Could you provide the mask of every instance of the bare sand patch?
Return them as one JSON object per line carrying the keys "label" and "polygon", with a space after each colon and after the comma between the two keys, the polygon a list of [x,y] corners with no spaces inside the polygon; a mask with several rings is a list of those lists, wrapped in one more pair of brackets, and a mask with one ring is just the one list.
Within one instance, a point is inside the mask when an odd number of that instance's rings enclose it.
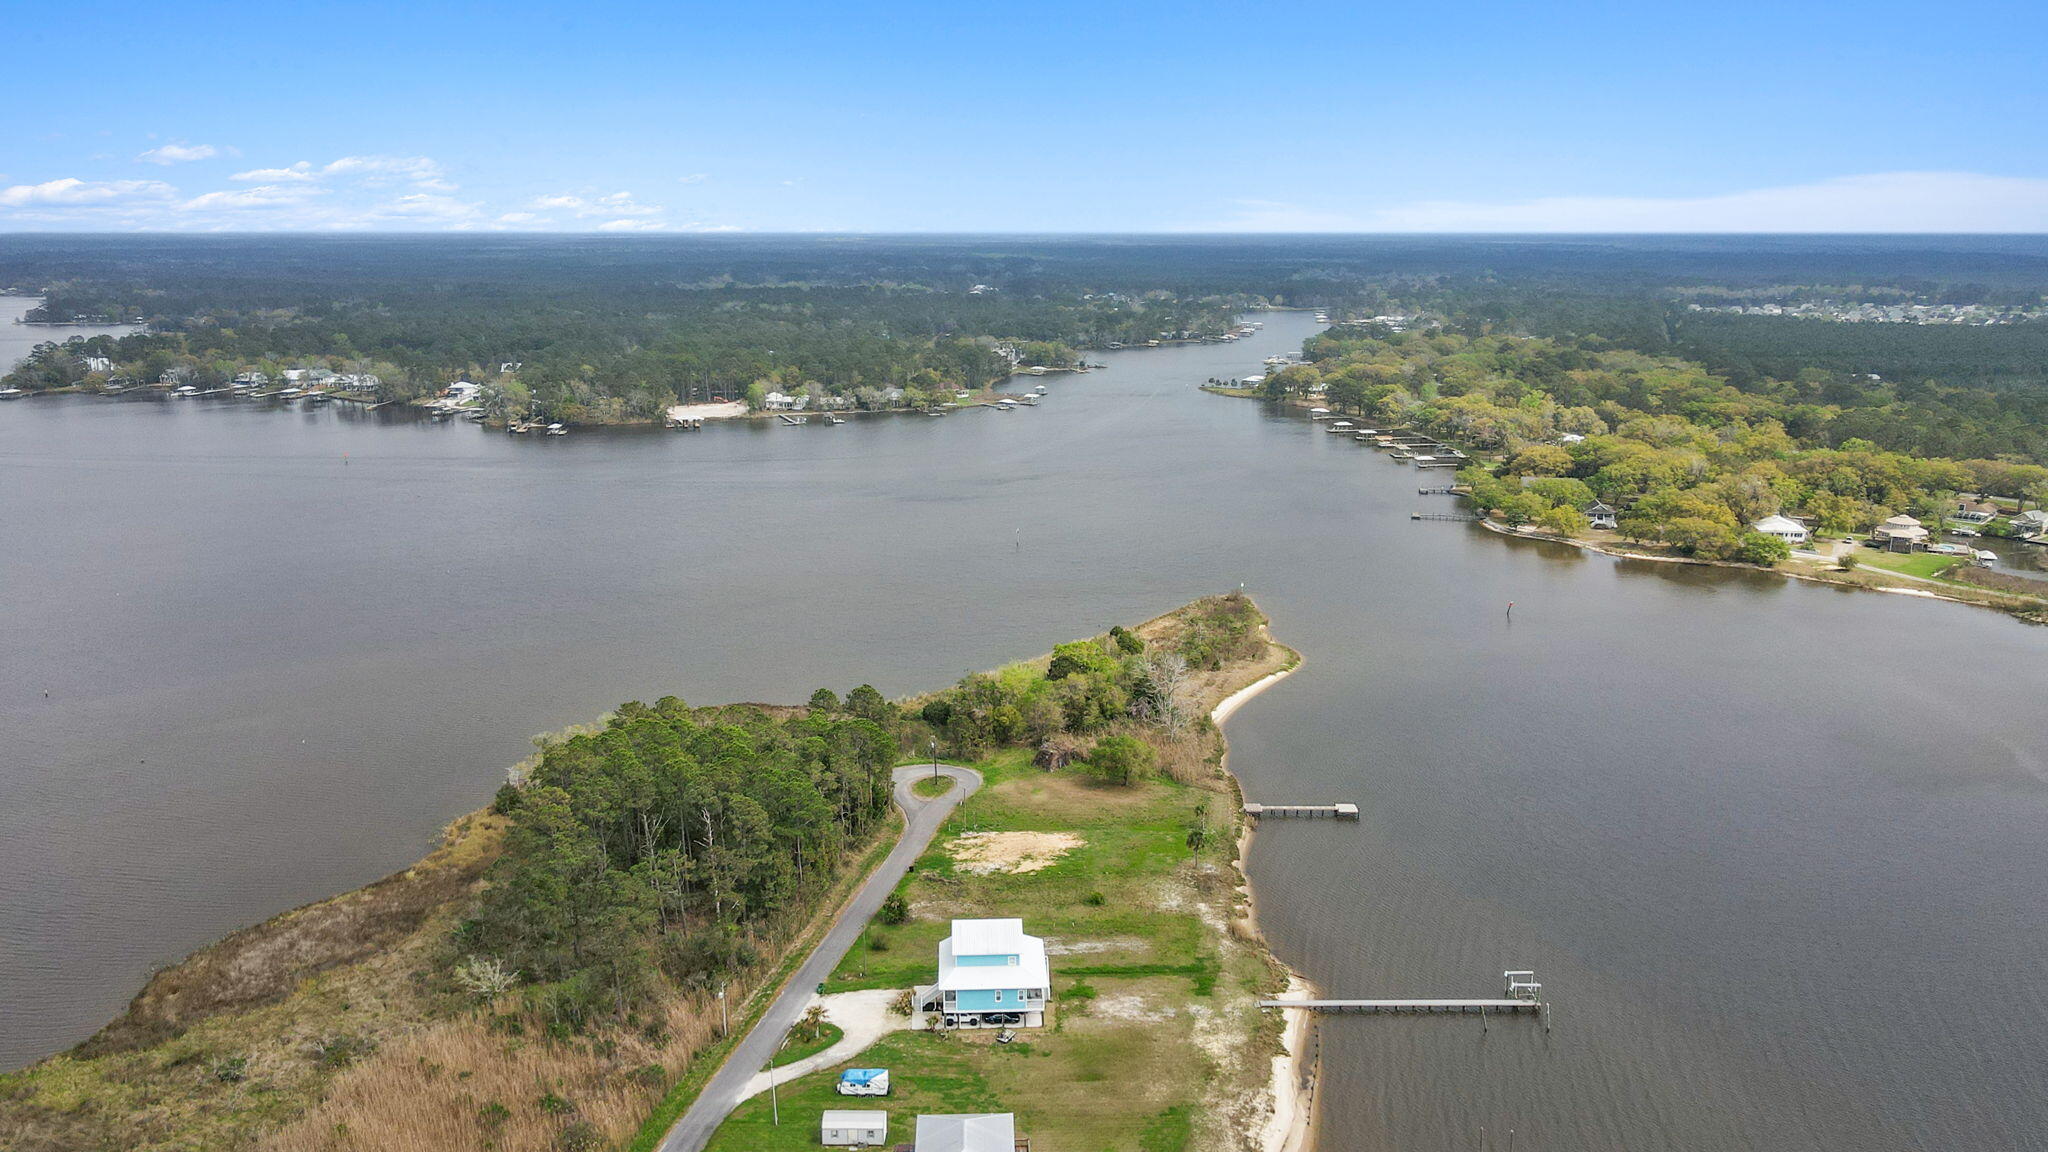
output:
{"label": "bare sand patch", "polygon": [[948,843],[947,850],[957,870],[973,874],[1030,873],[1045,869],[1085,842],[1079,835],[1060,832],[1002,831],[1004,832],[966,832]]}

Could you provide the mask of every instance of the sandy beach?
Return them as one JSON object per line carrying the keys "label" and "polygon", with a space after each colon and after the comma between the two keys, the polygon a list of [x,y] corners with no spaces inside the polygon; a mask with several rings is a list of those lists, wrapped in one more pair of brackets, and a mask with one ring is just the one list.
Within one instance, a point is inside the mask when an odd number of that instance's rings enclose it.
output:
{"label": "sandy beach", "polygon": [[[1259,1134],[1259,1146],[1266,1152],[1307,1152],[1311,1149],[1312,1093],[1308,1083],[1310,1029],[1314,1021],[1308,1012],[1289,1012],[1282,1035],[1283,1053],[1272,1058],[1272,1069],[1268,1089],[1272,1108]],[[1224,698],[1211,712],[1211,720],[1220,726],[1244,704],[1297,669],[1299,661],[1253,682]],[[1251,923],[1257,925],[1256,903],[1241,867],[1254,832],[1248,821],[1243,827],[1239,840],[1240,884],[1245,892]],[[1315,990],[1305,977],[1289,969],[1286,998],[1312,998]],[[1228,772],[1228,751],[1223,765]]]}

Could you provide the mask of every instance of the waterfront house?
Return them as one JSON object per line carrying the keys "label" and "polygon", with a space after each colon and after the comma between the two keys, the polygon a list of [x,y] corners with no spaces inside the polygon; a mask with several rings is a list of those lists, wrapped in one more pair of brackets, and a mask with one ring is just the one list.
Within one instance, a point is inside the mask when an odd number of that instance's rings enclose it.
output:
{"label": "waterfront house", "polygon": [[2024,535],[2035,536],[2048,534],[2048,510],[2034,509],[2020,513],[2012,518],[2012,525]]}
{"label": "waterfront house", "polygon": [[1598,500],[1583,507],[1582,511],[1588,519],[1589,527],[1597,529],[1614,530],[1618,528],[1618,509]]}
{"label": "waterfront house", "polygon": [[466,380],[458,380],[447,387],[446,392],[449,398],[456,401],[465,401],[474,397],[480,390],[479,385]]}
{"label": "waterfront house", "polygon": [[770,411],[786,411],[794,407],[795,401],[793,397],[778,391],[769,391],[763,399],[763,408]]}
{"label": "waterfront house", "polygon": [[1014,1114],[942,1114],[917,1116],[913,1152],[1028,1152],[1030,1142],[1016,1137]]}
{"label": "waterfront house", "polygon": [[886,1143],[887,1113],[882,1111],[827,1110],[822,1113],[820,1141],[823,1145],[842,1147],[873,1147]]}
{"label": "waterfront house", "polygon": [[1923,545],[1930,534],[1921,522],[1911,516],[1899,515],[1888,519],[1874,529],[1872,535],[1872,544],[1892,552],[1910,552]]}
{"label": "waterfront house", "polygon": [[1788,545],[1804,545],[1810,541],[1811,534],[1807,527],[1796,520],[1780,515],[1771,515],[1752,524],[1752,530],[1784,540]]}
{"label": "waterfront house", "polygon": [[934,985],[913,990],[920,1011],[941,1013],[946,1027],[970,1028],[1043,1025],[1043,1016],[1050,994],[1049,970],[1043,939],[1023,933],[1021,919],[957,919],[952,922],[952,935],[941,942],[938,952],[938,980]]}

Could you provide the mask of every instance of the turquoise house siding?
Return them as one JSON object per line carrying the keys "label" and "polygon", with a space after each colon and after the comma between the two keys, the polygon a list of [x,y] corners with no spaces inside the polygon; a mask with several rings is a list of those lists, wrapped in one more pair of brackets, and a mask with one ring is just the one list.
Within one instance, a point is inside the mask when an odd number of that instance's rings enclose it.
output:
{"label": "turquoise house siding", "polygon": [[963,990],[955,993],[955,1010],[966,1012],[1008,1011],[1017,1012],[1026,1010],[1026,1000],[1023,990]]}
{"label": "turquoise house siding", "polygon": [[1017,958],[1013,955],[979,955],[977,956],[959,956],[955,958],[955,966],[966,967],[1007,966],[1017,963]]}

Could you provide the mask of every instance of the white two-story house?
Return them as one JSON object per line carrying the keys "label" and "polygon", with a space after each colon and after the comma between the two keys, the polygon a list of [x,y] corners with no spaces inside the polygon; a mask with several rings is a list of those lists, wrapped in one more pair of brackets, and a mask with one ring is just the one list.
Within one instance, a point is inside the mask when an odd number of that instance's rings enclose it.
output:
{"label": "white two-story house", "polygon": [[914,990],[921,1011],[939,1013],[948,1027],[1042,1026],[1050,991],[1050,976],[1043,939],[1023,933],[1020,919],[953,920],[952,934],[938,946],[938,983]]}

